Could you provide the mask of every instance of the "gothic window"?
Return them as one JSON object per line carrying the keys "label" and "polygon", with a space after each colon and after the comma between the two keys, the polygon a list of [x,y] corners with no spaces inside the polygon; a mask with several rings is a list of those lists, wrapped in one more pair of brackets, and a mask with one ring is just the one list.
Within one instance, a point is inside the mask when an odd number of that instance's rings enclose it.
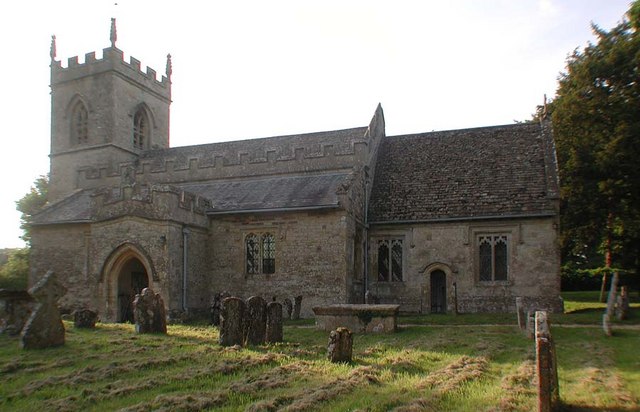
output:
{"label": "gothic window", "polygon": [[402,239],[382,239],[378,241],[378,282],[403,282],[403,252]]}
{"label": "gothic window", "polygon": [[144,109],[140,108],[134,115],[133,135],[133,144],[134,148],[139,149],[144,149],[147,147],[149,138],[149,121]]}
{"label": "gothic window", "polygon": [[482,235],[478,236],[478,243],[479,281],[506,281],[508,277],[508,236],[505,234],[493,234],[489,235]]}
{"label": "gothic window", "polygon": [[84,144],[88,142],[88,112],[83,102],[78,100],[74,106],[72,111],[70,129],[71,127],[71,136],[73,144]]}
{"label": "gothic window", "polygon": [[263,273],[270,274],[275,273],[275,240],[273,234],[265,233],[262,238],[262,269]]}
{"label": "gothic window", "polygon": [[275,238],[273,234],[269,233],[265,233],[260,235],[252,233],[245,237],[246,261],[246,274],[257,274],[261,273],[266,274],[271,274],[275,273]]}

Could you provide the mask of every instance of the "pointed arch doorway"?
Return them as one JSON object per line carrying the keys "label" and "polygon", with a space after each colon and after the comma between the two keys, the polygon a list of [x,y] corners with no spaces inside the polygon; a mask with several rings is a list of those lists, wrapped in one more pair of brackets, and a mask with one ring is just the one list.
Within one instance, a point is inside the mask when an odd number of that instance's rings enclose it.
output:
{"label": "pointed arch doorway", "polygon": [[135,295],[140,293],[143,289],[149,286],[149,279],[145,268],[141,261],[135,257],[130,257],[123,265],[118,275],[117,292],[117,322],[134,322],[133,311],[133,302]]}
{"label": "pointed arch doorway", "polygon": [[133,322],[133,308],[132,304],[136,294],[140,293],[143,288],[150,287],[156,289],[158,280],[149,256],[140,246],[130,243],[124,243],[113,250],[106,260],[102,270],[103,293],[105,306],[104,321],[111,322]]}

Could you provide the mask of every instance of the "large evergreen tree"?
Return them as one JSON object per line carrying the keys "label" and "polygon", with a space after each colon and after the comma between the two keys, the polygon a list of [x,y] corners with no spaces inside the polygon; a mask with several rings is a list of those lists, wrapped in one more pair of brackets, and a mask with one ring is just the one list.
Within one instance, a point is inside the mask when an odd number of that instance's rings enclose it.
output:
{"label": "large evergreen tree", "polygon": [[552,104],[552,116],[561,176],[561,236],[563,260],[583,268],[610,266],[629,269],[638,273],[640,250],[640,0],[635,0],[621,23],[609,31],[592,26],[598,42],[573,53],[568,59],[566,72],[561,75],[557,95]]}
{"label": "large evergreen tree", "polygon": [[16,209],[22,213],[21,220],[21,228],[23,231],[23,235],[21,238],[29,245],[31,237],[30,230],[30,225],[33,215],[42,209],[45,204],[46,204],[49,184],[49,180],[47,176],[42,175],[35,180],[33,185],[30,189],[20,200],[16,201]]}

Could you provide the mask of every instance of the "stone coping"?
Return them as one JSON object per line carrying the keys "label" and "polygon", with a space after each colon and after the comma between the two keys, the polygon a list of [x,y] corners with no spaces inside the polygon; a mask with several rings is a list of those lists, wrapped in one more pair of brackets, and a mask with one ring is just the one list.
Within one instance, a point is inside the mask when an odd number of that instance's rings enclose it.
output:
{"label": "stone coping", "polygon": [[334,304],[329,305],[313,307],[313,311],[315,315],[327,315],[331,316],[348,315],[353,315],[359,313],[369,312],[373,315],[378,316],[394,316],[398,314],[400,305],[388,304]]}

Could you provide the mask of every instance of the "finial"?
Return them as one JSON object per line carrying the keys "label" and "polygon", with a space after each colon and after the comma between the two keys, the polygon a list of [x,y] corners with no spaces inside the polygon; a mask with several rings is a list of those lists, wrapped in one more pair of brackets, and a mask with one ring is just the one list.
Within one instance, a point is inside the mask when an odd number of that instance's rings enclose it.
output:
{"label": "finial", "polygon": [[117,34],[116,27],[116,18],[111,18],[111,24],[110,35],[111,47],[114,48],[116,47]]}
{"label": "finial", "polygon": [[544,94],[544,98],[542,114],[542,120],[545,120],[548,114],[547,107],[547,98],[546,94]]}
{"label": "finial", "polygon": [[167,78],[170,78],[172,74],[172,65],[171,54],[167,54],[166,70],[166,74]]}
{"label": "finial", "polygon": [[56,45],[56,36],[52,34],[51,39],[50,54],[51,60],[55,60],[57,54]]}

